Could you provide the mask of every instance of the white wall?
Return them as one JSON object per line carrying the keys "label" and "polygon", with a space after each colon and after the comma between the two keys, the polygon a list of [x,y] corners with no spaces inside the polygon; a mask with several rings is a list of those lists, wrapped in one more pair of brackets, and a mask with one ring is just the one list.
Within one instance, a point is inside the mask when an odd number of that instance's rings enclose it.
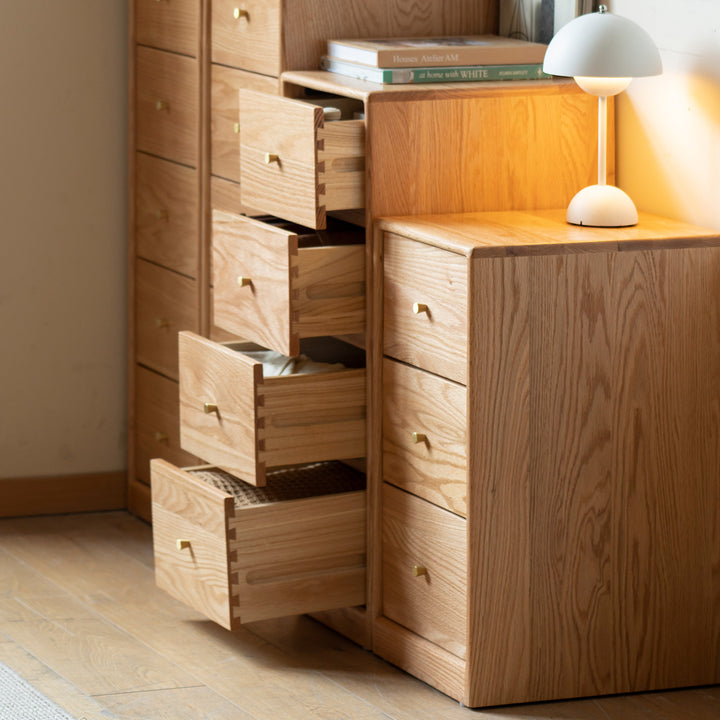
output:
{"label": "white wall", "polygon": [[2,3],[0,22],[0,478],[115,471],[125,468],[126,224],[126,74],[127,0],[19,0]]}
{"label": "white wall", "polygon": [[639,209],[664,215],[720,230],[720,2],[715,0],[612,0],[608,4],[610,11],[635,21],[648,31],[660,49],[665,71],[661,76],[634,80],[626,92],[617,98],[617,184],[631,195]]}

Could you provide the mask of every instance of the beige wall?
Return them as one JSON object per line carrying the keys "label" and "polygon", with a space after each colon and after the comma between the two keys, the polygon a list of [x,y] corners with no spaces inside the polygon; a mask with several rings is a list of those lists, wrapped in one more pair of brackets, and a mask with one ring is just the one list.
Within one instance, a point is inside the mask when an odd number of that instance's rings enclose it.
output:
{"label": "beige wall", "polygon": [[0,478],[116,471],[125,467],[126,223],[126,0],[20,0],[2,3],[0,31]]}
{"label": "beige wall", "polygon": [[640,209],[666,215],[720,230],[720,2],[712,0],[612,0],[608,4],[610,11],[634,20],[648,31],[660,48],[665,72],[659,77],[634,80],[626,92],[617,98],[617,183],[630,194]]}

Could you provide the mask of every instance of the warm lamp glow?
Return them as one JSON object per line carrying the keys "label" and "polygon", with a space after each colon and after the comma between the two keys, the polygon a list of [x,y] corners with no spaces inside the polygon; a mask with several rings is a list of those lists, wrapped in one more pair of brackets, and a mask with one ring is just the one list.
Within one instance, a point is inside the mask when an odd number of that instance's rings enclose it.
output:
{"label": "warm lamp glow", "polygon": [[620,189],[606,184],[607,97],[616,95],[626,89],[633,77],[656,75],[662,73],[662,63],[658,50],[649,35],[634,22],[607,12],[607,8],[601,4],[599,12],[582,15],[561,28],[547,48],[543,69],[548,74],[572,77],[583,90],[598,97],[598,184],[583,189],[572,199],[567,212],[567,221],[574,224],[613,227],[633,225],[638,221],[637,211],[631,199]]}

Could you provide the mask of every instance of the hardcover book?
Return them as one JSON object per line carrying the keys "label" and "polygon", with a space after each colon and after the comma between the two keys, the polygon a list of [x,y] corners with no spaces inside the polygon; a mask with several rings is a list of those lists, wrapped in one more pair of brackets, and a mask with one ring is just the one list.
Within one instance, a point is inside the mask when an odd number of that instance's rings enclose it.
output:
{"label": "hardcover book", "polygon": [[329,40],[327,55],[340,60],[381,68],[426,67],[485,65],[542,64],[547,45],[496,35],[472,36],[396,38]]}
{"label": "hardcover book", "polygon": [[403,68],[378,68],[357,63],[350,63],[326,56],[322,58],[321,67],[328,71],[366,81],[385,84],[464,82],[548,79],[552,76],[543,72],[541,64],[483,65]]}

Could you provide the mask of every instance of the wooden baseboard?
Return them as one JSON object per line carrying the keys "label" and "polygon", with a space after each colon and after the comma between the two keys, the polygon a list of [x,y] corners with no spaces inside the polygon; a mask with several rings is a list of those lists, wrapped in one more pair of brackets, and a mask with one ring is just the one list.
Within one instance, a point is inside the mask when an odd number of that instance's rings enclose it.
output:
{"label": "wooden baseboard", "polygon": [[127,505],[127,474],[123,471],[74,475],[37,477],[0,479],[0,518],[14,517],[126,509]]}
{"label": "wooden baseboard", "polygon": [[128,510],[133,514],[148,522],[152,522],[151,499],[151,494],[150,487],[137,478],[130,479],[128,490]]}

